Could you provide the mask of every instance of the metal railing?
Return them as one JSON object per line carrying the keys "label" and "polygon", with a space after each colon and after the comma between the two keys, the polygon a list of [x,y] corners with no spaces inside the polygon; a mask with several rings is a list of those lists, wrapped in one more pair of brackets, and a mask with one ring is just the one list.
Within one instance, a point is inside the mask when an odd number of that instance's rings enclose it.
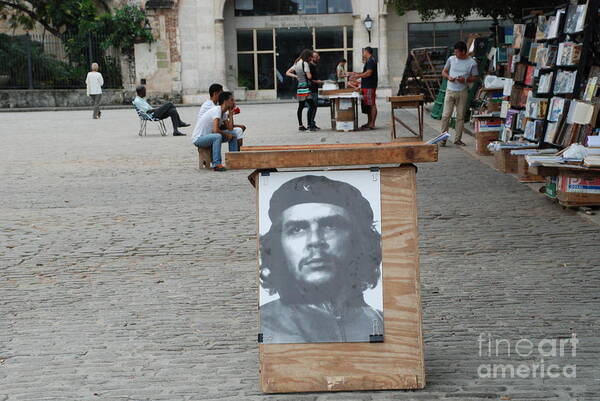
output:
{"label": "metal railing", "polygon": [[0,34],[0,89],[74,89],[86,87],[85,79],[92,62],[98,63],[105,82],[103,88],[123,88],[122,80],[120,52],[113,47],[103,48],[102,43],[103,38],[91,35],[57,37],[50,34],[38,34],[12,35]]}

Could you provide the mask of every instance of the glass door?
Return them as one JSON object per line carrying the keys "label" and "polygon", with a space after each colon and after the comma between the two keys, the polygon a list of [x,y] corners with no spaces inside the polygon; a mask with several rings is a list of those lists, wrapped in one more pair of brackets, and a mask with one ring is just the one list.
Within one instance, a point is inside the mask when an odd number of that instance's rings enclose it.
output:
{"label": "glass door", "polygon": [[305,27],[299,27],[297,28],[278,28],[275,30],[276,38],[277,80],[278,78],[277,93],[277,98],[294,98],[297,86],[297,81],[289,77],[285,77],[285,72],[290,68],[303,49],[313,49],[313,33],[311,28]]}

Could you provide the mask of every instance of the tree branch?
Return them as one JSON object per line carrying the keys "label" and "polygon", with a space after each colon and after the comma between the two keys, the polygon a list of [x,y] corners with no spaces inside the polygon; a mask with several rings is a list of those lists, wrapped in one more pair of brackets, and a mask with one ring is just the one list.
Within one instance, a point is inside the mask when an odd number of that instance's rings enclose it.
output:
{"label": "tree branch", "polygon": [[0,0],[0,5],[4,5],[8,7],[18,11],[26,14],[33,20],[39,23],[49,32],[57,37],[61,38],[61,34],[59,30],[52,26],[46,21],[40,18],[35,12],[20,4],[7,1],[3,0]]}

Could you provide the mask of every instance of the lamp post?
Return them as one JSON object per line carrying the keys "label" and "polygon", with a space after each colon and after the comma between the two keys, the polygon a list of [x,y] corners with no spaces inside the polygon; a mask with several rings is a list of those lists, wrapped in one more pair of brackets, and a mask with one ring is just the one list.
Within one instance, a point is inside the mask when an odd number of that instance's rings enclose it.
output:
{"label": "lamp post", "polygon": [[369,43],[371,42],[371,33],[373,25],[373,21],[368,13],[367,16],[364,20],[363,23],[368,33]]}
{"label": "lamp post", "polygon": [[[150,24],[148,19],[146,19],[143,28],[145,31],[151,34],[152,32],[152,28]],[[151,40],[149,43],[149,53],[151,50]]]}

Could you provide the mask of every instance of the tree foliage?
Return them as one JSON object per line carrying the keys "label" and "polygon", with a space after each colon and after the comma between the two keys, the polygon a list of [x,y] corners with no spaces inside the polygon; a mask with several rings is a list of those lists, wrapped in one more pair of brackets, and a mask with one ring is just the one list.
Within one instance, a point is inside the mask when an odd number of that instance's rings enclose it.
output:
{"label": "tree foliage", "polygon": [[47,31],[60,38],[69,37],[71,42],[79,40],[77,38],[85,39],[86,35],[93,34],[104,39],[102,45],[105,48],[112,46],[130,52],[133,48],[135,41],[153,42],[152,33],[144,29],[145,15],[139,7],[128,5],[115,9],[113,13],[98,13],[98,3],[91,0],[0,0],[0,12],[8,19],[12,26],[19,26],[31,31],[37,23],[41,24]]}
{"label": "tree foliage", "polygon": [[549,9],[564,3],[564,0],[451,0],[389,0],[390,4],[395,8],[399,15],[403,15],[408,11],[413,10],[417,11],[423,20],[430,20],[438,16],[449,16],[454,17],[457,22],[463,22],[473,13],[496,20],[507,19],[518,21],[532,9]]}

